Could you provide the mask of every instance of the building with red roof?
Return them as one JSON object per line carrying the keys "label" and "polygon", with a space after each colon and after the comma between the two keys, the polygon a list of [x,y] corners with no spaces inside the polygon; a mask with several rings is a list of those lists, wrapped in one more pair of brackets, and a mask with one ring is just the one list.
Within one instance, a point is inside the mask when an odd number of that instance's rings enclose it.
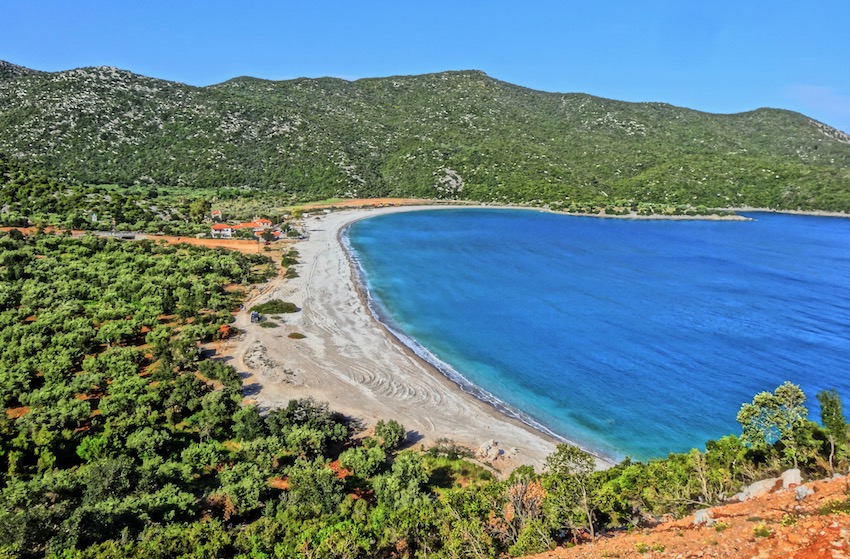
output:
{"label": "building with red roof", "polygon": [[[234,232],[245,229],[251,229],[256,237],[261,236],[263,232],[272,229],[272,220],[261,218],[255,218],[253,221],[234,224],[217,223],[211,226],[211,236],[221,238],[232,238]],[[280,231],[274,231],[276,239],[280,237]]]}

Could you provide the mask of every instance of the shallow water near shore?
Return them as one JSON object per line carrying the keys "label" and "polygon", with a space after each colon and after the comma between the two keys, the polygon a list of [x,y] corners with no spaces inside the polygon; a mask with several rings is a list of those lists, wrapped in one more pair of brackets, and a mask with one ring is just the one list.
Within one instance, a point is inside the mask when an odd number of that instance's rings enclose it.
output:
{"label": "shallow water near shore", "polygon": [[850,219],[753,213],[754,221],[638,221],[583,218],[531,211],[482,209],[452,209],[388,214],[353,223],[346,233],[377,314],[397,333],[477,396],[589,449],[615,459],[630,456],[643,459],[704,446],[706,440],[741,431],[734,418],[741,404],[761,390],[772,390],[786,379],[798,384],[807,392],[811,419],[818,419],[816,392],[835,387],[850,404]]}

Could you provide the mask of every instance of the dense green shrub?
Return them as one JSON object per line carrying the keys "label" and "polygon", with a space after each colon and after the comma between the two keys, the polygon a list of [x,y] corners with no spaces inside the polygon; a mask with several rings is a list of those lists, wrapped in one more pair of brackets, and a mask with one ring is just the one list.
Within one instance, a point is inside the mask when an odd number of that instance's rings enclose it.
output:
{"label": "dense green shrub", "polygon": [[250,310],[265,314],[278,314],[298,312],[300,309],[295,304],[277,299],[274,299],[267,302],[253,306]]}
{"label": "dense green shrub", "polygon": [[384,420],[382,419],[377,422],[375,429],[375,435],[380,442],[380,447],[386,451],[391,451],[396,449],[405,441],[407,432],[401,424],[394,420]]}

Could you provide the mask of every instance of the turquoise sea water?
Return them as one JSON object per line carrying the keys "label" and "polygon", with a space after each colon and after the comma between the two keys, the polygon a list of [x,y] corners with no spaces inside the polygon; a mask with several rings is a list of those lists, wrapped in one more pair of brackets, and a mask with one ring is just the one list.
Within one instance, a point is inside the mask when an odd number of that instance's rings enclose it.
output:
{"label": "turquoise sea water", "polygon": [[818,419],[816,391],[836,387],[850,407],[850,219],[756,213],[754,221],[637,221],[575,217],[529,211],[478,209],[452,209],[391,214],[356,222],[346,234],[372,299],[373,311],[401,337],[471,392],[585,447],[613,458],[650,458],[705,445],[706,440],[741,431],[735,419],[739,407],[761,390],[771,390],[788,379],[805,389],[812,419]]}

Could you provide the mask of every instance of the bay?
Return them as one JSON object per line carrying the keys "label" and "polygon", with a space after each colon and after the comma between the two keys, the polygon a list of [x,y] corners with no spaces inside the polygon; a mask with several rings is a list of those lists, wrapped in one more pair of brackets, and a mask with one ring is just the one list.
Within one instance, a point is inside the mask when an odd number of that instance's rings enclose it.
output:
{"label": "bay", "polygon": [[379,319],[466,389],[535,425],[615,460],[628,456],[643,459],[704,447],[705,441],[741,431],[734,418],[741,404],[789,379],[807,393],[811,419],[818,418],[817,391],[836,387],[847,402],[850,387],[850,220],[754,212],[752,221],[640,221],[575,217],[534,211],[491,209],[442,209],[382,215],[353,223],[345,234]]}

